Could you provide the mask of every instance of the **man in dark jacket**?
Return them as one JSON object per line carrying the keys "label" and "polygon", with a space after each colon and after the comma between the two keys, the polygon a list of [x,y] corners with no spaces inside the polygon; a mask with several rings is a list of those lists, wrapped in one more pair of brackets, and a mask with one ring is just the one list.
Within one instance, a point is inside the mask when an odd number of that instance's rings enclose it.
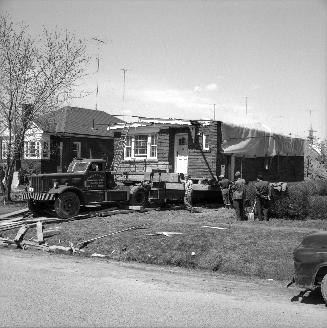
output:
{"label": "man in dark jacket", "polygon": [[229,190],[231,183],[224,175],[220,175],[218,184],[221,190],[224,204],[225,209],[226,208],[230,208],[231,204],[230,203]]}
{"label": "man in dark jacket", "polygon": [[245,194],[245,184],[246,184],[245,180],[241,178],[241,174],[238,170],[235,174],[235,180],[231,186],[233,202],[233,207],[235,208],[237,219],[242,221],[245,220],[244,206]]}
{"label": "man in dark jacket", "polygon": [[264,181],[262,176],[258,174],[257,181],[255,184],[256,196],[256,205],[258,216],[259,221],[262,221],[263,219],[267,221],[269,220],[268,217],[269,203],[271,194],[269,185],[268,181]]}

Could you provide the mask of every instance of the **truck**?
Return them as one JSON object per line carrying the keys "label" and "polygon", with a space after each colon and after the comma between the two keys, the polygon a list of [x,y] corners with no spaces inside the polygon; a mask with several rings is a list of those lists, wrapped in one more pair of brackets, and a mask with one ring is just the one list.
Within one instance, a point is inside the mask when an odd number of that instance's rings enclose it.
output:
{"label": "truck", "polygon": [[[125,172],[119,173],[108,170],[106,166],[106,161],[102,159],[74,159],[70,164],[67,171],[63,173],[35,174],[31,175],[29,179],[29,185],[26,192],[22,194],[22,199],[27,201],[29,210],[36,215],[40,214],[45,210],[54,210],[56,214],[59,218],[68,218],[78,215],[81,206],[110,203],[128,204],[134,206],[146,206],[151,203],[159,204],[163,204],[169,201],[182,201],[185,192],[182,180],[183,176],[177,173],[155,172]],[[198,184],[194,186],[194,190],[195,198],[201,200],[213,198],[221,202],[220,191],[215,187]]]}

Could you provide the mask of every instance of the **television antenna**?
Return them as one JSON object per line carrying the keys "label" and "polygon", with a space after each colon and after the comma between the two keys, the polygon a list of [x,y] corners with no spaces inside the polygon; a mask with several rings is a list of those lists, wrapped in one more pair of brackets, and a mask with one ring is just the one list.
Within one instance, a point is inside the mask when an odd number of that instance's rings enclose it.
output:
{"label": "television antenna", "polygon": [[106,43],[102,40],[97,38],[93,38],[91,39],[97,42],[97,51],[98,49],[97,58],[97,62],[96,79],[96,100],[95,109],[98,110],[98,103],[99,85],[99,80],[98,82],[99,77],[100,61],[100,46]]}

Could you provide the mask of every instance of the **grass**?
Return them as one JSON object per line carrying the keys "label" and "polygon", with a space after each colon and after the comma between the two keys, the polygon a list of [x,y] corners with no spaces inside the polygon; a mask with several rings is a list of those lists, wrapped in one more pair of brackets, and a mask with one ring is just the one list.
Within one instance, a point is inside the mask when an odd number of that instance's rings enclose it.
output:
{"label": "grass", "polygon": [[[47,239],[47,244],[68,246],[71,241],[75,245],[82,241],[128,227],[147,223],[150,229],[134,230],[125,232],[98,240],[85,247],[85,255],[96,253],[103,254],[114,260],[125,261],[134,261],[153,264],[179,266],[189,268],[229,274],[229,273],[246,276],[255,276],[261,278],[271,278],[277,280],[289,280],[293,274],[293,265],[292,252],[304,236],[319,229],[326,229],[325,221],[319,220],[293,221],[289,220],[273,219],[268,222],[240,222],[235,219],[234,210],[218,209],[202,209],[202,213],[189,213],[183,210],[175,211],[153,211],[120,215],[104,218],[96,218],[46,225],[45,230],[57,228],[60,233]],[[154,234],[163,231],[182,232],[170,237]],[[35,229],[30,229],[25,239],[31,238],[36,235]],[[17,231],[10,231],[3,235],[14,237]],[[214,229],[202,226],[211,226],[220,227],[226,229]]]}

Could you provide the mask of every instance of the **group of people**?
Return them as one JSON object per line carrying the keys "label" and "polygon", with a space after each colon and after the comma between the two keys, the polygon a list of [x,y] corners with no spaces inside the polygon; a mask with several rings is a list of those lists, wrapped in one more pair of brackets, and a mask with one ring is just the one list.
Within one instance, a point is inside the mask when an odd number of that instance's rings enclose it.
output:
{"label": "group of people", "polygon": [[[238,170],[235,174],[235,179],[233,182],[228,179],[223,175],[219,176],[219,184],[222,194],[224,205],[227,208],[231,208],[231,201],[236,213],[237,219],[242,221],[247,219],[245,213],[246,186],[246,182],[241,176],[241,174]],[[271,197],[271,193],[268,181],[265,181],[261,175],[258,175],[257,180],[254,185],[255,189],[255,202],[253,208],[255,208],[258,216],[258,220],[260,221],[264,220],[268,221],[270,219],[268,218],[269,202]]]}
{"label": "group of people", "polygon": [[[234,181],[231,181],[223,175],[220,175],[218,184],[221,190],[223,200],[225,208],[234,208],[236,213],[237,219],[241,221],[246,220],[245,208],[246,190],[246,181],[241,177],[241,173],[237,170]],[[255,202],[253,208],[256,208],[259,221],[265,220],[268,221],[269,202],[271,197],[271,193],[268,181],[265,181],[261,175],[258,175],[257,180],[254,185],[255,189]],[[190,175],[186,174],[183,181],[185,189],[184,202],[186,209],[193,213],[192,199],[193,185]]]}

